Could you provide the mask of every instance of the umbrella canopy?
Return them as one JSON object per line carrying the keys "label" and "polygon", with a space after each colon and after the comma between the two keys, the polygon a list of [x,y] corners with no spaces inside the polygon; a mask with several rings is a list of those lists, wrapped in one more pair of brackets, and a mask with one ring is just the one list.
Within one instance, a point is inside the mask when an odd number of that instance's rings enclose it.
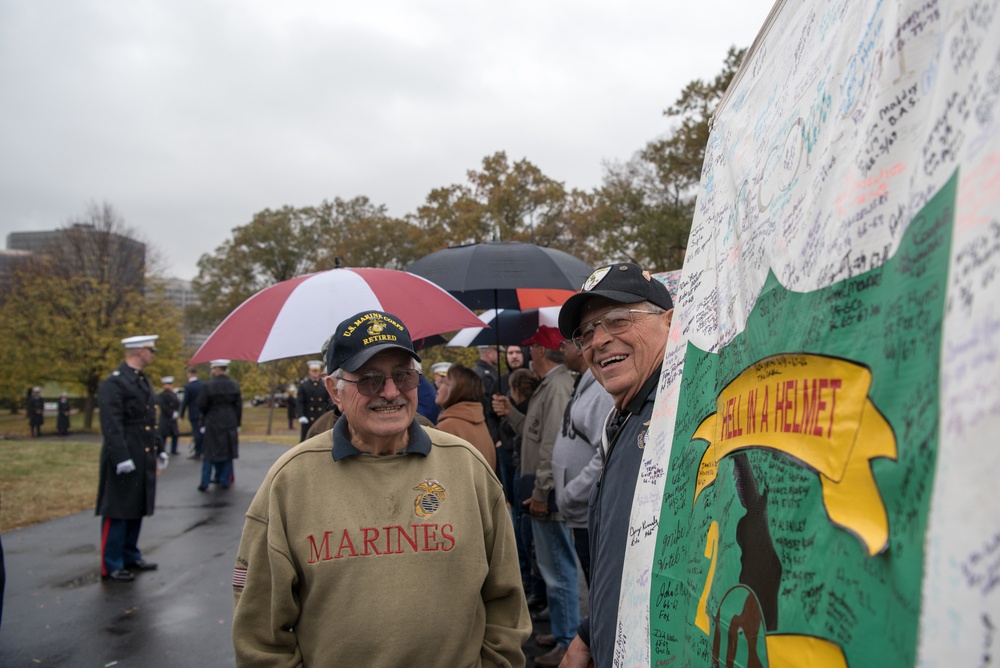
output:
{"label": "umbrella canopy", "polygon": [[471,309],[527,309],[548,306],[559,306],[580,287],[594,270],[581,260],[565,252],[528,243],[518,242],[485,242],[452,247],[429,254],[410,265],[408,271],[424,277],[441,286]]}
{"label": "umbrella canopy", "polygon": [[[503,309],[497,310],[491,309],[479,314],[484,326],[463,328],[446,344],[451,347],[467,347],[485,345],[519,345],[532,336],[540,326],[548,326],[558,328],[558,316],[561,306],[552,306],[525,310]],[[677,289],[681,275],[681,269],[651,274],[652,277],[665,284],[673,300],[677,301]],[[435,336],[434,344],[444,343],[444,339]]]}
{"label": "umbrella canopy", "polygon": [[258,362],[319,353],[324,343],[341,321],[363,310],[381,310],[399,317],[407,327],[414,340],[482,323],[475,315],[444,290],[424,278],[402,271],[372,268],[339,268],[294,278],[264,289],[248,299],[230,314],[206,340],[190,360],[192,364],[218,358],[240,359]]}
{"label": "umbrella canopy", "polygon": [[446,344],[451,347],[465,347],[487,345],[519,345],[532,336],[543,325],[558,327],[559,306],[520,311],[511,309],[489,310],[479,316],[483,326],[465,328],[460,331]]}

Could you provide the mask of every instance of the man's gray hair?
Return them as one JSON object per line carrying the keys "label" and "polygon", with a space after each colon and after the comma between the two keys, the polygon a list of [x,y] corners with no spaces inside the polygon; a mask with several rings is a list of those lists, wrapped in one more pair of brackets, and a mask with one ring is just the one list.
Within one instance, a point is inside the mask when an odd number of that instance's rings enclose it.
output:
{"label": "man's gray hair", "polygon": [[546,359],[554,363],[558,364],[562,364],[565,360],[565,356],[563,350],[553,350],[548,348],[544,348],[544,352]]}
{"label": "man's gray hair", "polygon": [[666,309],[663,308],[648,301],[641,302],[641,304],[644,309],[649,310],[657,314],[661,314],[666,313]]}

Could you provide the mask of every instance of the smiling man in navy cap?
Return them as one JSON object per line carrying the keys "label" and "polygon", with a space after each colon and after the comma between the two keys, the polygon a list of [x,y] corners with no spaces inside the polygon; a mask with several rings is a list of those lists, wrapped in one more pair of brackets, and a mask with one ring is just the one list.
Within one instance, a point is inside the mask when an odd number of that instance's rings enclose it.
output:
{"label": "smiling man in navy cap", "polygon": [[619,263],[598,269],[587,279],[580,292],[569,298],[560,310],[558,322],[560,331],[577,347],[596,379],[614,399],[614,409],[609,414],[602,440],[603,467],[591,493],[588,520],[591,554],[590,617],[582,623],[561,666],[586,667],[592,658],[597,667],[613,665],[621,582],[633,495],[648,432],[673,312],[672,300],[665,286],[635,263]]}
{"label": "smiling man in navy cap", "polygon": [[100,480],[95,513],[103,517],[101,537],[102,579],[117,582],[131,582],[134,578],[133,571],[155,570],[157,565],[144,560],[137,545],[143,517],[153,514],[154,506],[158,455],[162,466],[167,458],[156,424],[156,403],[151,384],[142,370],[154,360],[156,335],[143,335],[122,339],[126,358],[102,383],[98,391],[98,405],[103,442],[100,457]]}
{"label": "smiling man in navy cap", "polygon": [[452,666],[524,666],[522,647],[530,632],[530,621],[521,585],[511,522],[500,483],[482,455],[463,439],[418,424],[415,418],[420,361],[406,327],[394,314],[367,310],[341,322],[326,352],[326,387],[342,414],[332,430],[321,433],[291,449],[272,466],[248,510],[234,572],[233,638],[237,665]]}

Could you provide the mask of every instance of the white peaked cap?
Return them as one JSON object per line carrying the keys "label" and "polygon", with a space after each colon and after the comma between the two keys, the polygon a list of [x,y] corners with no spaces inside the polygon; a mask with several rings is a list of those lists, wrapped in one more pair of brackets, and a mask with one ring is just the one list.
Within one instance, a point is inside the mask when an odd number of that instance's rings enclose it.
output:
{"label": "white peaked cap", "polygon": [[174,382],[174,377],[171,376],[161,377],[161,384],[173,384]]}
{"label": "white peaked cap", "polygon": [[227,359],[217,359],[211,361],[210,364],[211,367],[227,367],[231,364],[231,360]]}
{"label": "white peaked cap", "polygon": [[126,349],[132,349],[153,347],[159,335],[141,335],[124,338],[120,341]]}

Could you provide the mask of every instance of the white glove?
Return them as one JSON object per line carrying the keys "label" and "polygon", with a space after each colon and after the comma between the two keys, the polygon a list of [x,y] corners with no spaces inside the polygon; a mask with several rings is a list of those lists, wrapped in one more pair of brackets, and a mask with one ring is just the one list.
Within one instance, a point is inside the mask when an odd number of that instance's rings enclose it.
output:
{"label": "white glove", "polygon": [[205,427],[201,427],[199,431],[203,434],[205,433],[206,429]]}
{"label": "white glove", "polygon": [[308,424],[309,421],[307,417],[303,416],[303,417],[298,418],[298,422],[301,424]]}
{"label": "white glove", "polygon": [[166,452],[161,452],[158,456],[157,467],[157,471],[160,472],[166,469],[169,463],[169,458]]}
{"label": "white glove", "polygon": [[118,463],[116,467],[116,474],[120,475],[126,473],[130,473],[136,470],[136,467],[133,460],[131,458],[129,459]]}
{"label": "white glove", "polygon": [[176,411],[175,410],[172,414],[172,419],[176,420],[179,416],[179,413]]}

